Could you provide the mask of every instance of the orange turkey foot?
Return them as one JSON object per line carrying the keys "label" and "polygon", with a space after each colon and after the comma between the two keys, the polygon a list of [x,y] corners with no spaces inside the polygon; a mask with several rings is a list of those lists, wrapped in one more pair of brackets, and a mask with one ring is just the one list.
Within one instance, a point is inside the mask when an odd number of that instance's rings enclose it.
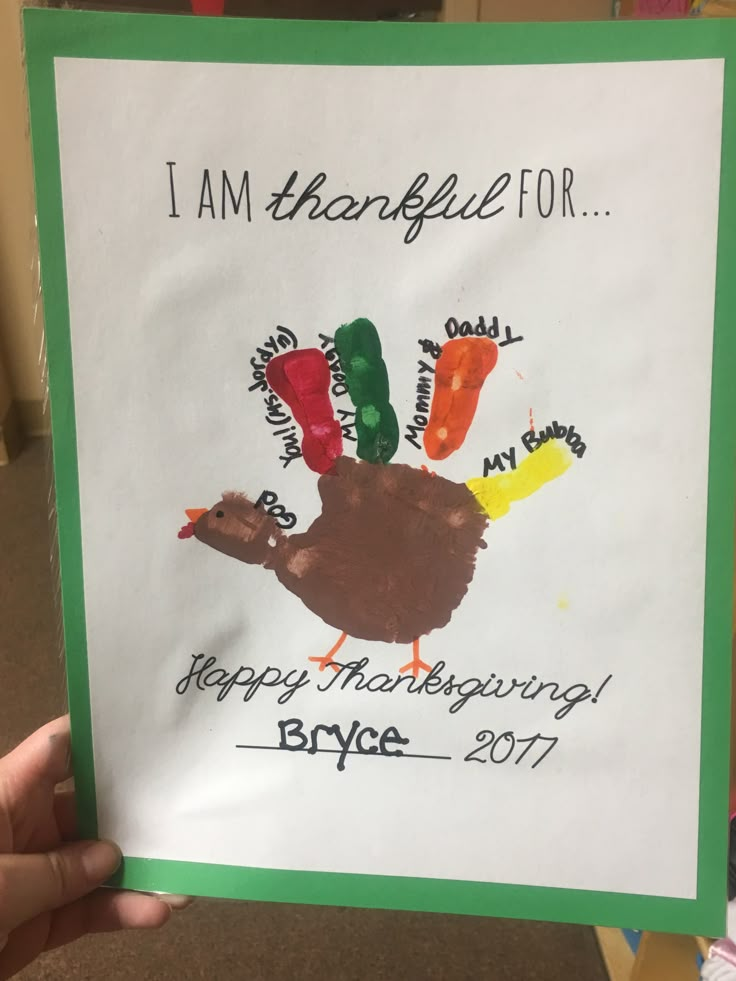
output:
{"label": "orange turkey foot", "polygon": [[333,662],[334,655],[333,652],[331,652],[321,657],[310,657],[307,659],[311,662],[318,663],[320,671],[324,671],[326,667],[330,667],[337,671],[340,670],[339,666]]}
{"label": "orange turkey foot", "polygon": [[399,673],[402,674],[410,670],[414,678],[418,678],[420,671],[423,670],[430,672],[433,668],[420,658],[419,649],[419,640],[418,638],[413,641],[413,660],[399,669]]}
{"label": "orange turkey foot", "polygon": [[334,657],[347,638],[347,633],[343,632],[337,642],[326,655],[319,657],[308,657],[309,661],[319,664],[319,670],[323,672],[328,665],[334,670],[339,671],[340,667],[334,663]]}

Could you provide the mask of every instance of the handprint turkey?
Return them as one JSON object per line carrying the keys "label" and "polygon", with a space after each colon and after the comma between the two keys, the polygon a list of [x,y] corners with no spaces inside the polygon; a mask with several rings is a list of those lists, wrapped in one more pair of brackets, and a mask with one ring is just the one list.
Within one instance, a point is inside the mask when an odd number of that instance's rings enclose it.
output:
{"label": "handprint turkey", "polygon": [[[360,319],[338,328],[333,342],[354,408],[358,460],[343,454],[343,433],[330,401],[331,369],[323,351],[316,349],[298,349],[272,358],[265,373],[270,388],[289,408],[303,431],[302,452],[305,462],[317,474],[322,511],[305,532],[286,535],[272,517],[241,493],[227,493],[211,508],[186,511],[191,522],[179,532],[181,538],[193,538],[239,561],[264,567],[321,619],[341,633],[329,653],[309,658],[322,669],[338,667],[333,658],[347,638],[412,645],[413,658],[399,669],[400,673],[431,670],[420,657],[420,638],[446,625],[468,591],[488,523],[506,514],[512,502],[528,497],[547,482],[564,474],[573,460],[565,442],[549,438],[510,472],[456,483],[426,469],[390,462],[399,444],[399,427],[389,399],[389,380],[378,333],[371,321]],[[481,390],[498,357],[497,344],[488,337],[462,337],[445,342],[435,366],[434,391],[423,444],[430,460],[442,460],[461,446],[473,420]]]}

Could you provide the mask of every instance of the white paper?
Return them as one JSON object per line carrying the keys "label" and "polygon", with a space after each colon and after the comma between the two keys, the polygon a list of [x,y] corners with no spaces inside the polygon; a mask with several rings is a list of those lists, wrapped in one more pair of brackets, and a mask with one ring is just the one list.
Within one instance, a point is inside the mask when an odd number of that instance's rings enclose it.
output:
{"label": "white paper", "polygon": [[[720,60],[544,66],[411,68],[211,65],[58,59],[56,70],[75,390],[86,610],[99,828],[129,855],[261,867],[462,879],[682,897],[696,893],[706,501],[723,66]],[[568,471],[490,525],[470,589],[448,626],[421,639],[422,658],[459,678],[531,678],[596,690],[611,676],[596,705],[588,698],[555,720],[561,701],[474,697],[452,714],[448,696],[314,690],[328,677],[306,659],[326,653],[339,636],[266,571],[177,536],[186,508],[211,507],[228,488],[256,497],[267,487],[297,516],[300,533],[319,512],[316,475],[299,459],[284,468],[258,392],[250,392],[252,355],[282,323],[305,349],[356,317],[368,317],[379,329],[402,437],[395,461],[430,467],[458,483],[483,474],[484,459],[515,445],[530,425],[574,424],[587,449]],[[403,438],[415,409],[420,337],[442,341],[448,317],[477,322],[479,315],[508,324],[525,340],[502,348],[464,446],[444,462],[432,462]],[[324,171],[331,195],[403,194],[417,174],[427,171],[434,186],[456,172],[461,190],[482,192],[504,171],[513,175],[503,214],[489,220],[428,220],[410,245],[405,221],[273,221],[264,208],[296,169],[300,187]],[[240,750],[235,745],[278,745],[278,721],[296,717],[313,724],[397,726],[416,754],[452,756],[452,760],[350,756],[339,772],[336,755]],[[279,706],[281,690],[259,690],[248,703],[236,688],[218,703],[214,689],[174,691],[200,652],[231,673],[241,666],[309,672],[310,684]],[[560,739],[540,765],[464,762],[482,729]],[[394,677],[412,648],[348,639],[340,654]],[[248,169],[253,214],[220,218],[222,169],[237,186]],[[547,220],[535,213],[536,176],[543,167],[557,179],[557,209]],[[204,168],[209,168],[218,216],[198,215]],[[575,217],[560,212],[563,168],[572,168]],[[532,172],[520,219],[517,181],[523,167]],[[177,218],[172,218],[168,163],[174,162]]]}

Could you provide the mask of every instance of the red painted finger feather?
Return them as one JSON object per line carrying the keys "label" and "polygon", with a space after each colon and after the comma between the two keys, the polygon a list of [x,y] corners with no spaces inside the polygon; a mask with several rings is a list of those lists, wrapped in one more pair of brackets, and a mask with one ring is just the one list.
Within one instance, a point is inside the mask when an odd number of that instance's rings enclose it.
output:
{"label": "red painted finger feather", "polygon": [[342,454],[342,429],[335,417],[330,398],[331,374],[327,360],[319,349],[304,349],[292,351],[276,357],[267,364],[266,377],[269,385],[278,397],[289,406],[295,420],[303,430],[302,452],[306,463],[314,471],[321,474],[329,472]]}

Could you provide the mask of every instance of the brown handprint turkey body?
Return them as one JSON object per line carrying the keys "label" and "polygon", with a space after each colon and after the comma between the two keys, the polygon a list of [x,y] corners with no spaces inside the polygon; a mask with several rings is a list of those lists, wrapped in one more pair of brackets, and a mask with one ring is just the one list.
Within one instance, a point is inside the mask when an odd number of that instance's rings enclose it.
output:
{"label": "brown handprint turkey body", "polygon": [[271,517],[241,494],[230,494],[195,521],[194,534],[199,541],[244,562],[261,565],[274,572],[282,584],[324,621],[353,638],[407,644],[448,623],[473,578],[476,555],[489,519],[466,486],[403,464],[374,465],[341,456],[331,473],[319,477],[318,486],[323,511],[303,534],[284,535]]}

